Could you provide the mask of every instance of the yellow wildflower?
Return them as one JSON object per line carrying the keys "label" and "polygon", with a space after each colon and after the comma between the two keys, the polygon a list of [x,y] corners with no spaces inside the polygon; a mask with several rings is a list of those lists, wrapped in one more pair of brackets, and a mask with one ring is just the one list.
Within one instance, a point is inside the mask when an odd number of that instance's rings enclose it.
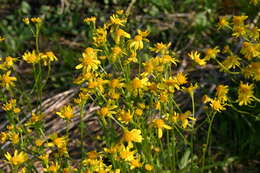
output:
{"label": "yellow wildflower", "polygon": [[152,165],[150,164],[145,164],[144,167],[146,171],[152,171],[154,169]]}
{"label": "yellow wildflower", "polygon": [[5,132],[0,132],[0,143],[3,144],[5,143],[8,138],[8,134]]}
{"label": "yellow wildflower", "polygon": [[31,22],[36,23],[42,23],[42,19],[39,17],[33,17],[32,19],[31,17]]}
{"label": "yellow wildflower", "polygon": [[35,64],[39,62],[40,60],[40,56],[37,55],[34,49],[32,52],[25,52],[23,56],[22,55],[23,60],[24,60],[28,63]]}
{"label": "yellow wildflower", "polygon": [[4,37],[0,36],[0,42],[4,41],[6,39]]}
{"label": "yellow wildflower", "polygon": [[189,120],[195,121],[196,119],[190,116],[191,114],[191,112],[189,111],[184,112],[186,113],[179,114],[178,119],[179,120],[180,120],[182,124],[181,124],[183,128],[186,128],[188,126],[189,122]]}
{"label": "yellow wildflower", "polygon": [[69,105],[68,106],[64,106],[61,110],[60,112],[56,112],[56,114],[60,117],[64,119],[69,120],[74,117],[74,112],[73,108]]}
{"label": "yellow wildflower", "polygon": [[149,32],[148,31],[144,31],[138,30],[137,33],[138,31],[138,35],[137,35],[132,39],[128,41],[128,46],[130,50],[134,52],[138,50],[143,49],[143,41],[149,42],[149,40],[144,37],[148,36]]}
{"label": "yellow wildflower", "polygon": [[76,66],[76,69],[80,69],[83,68],[83,72],[84,71],[88,72],[92,70],[94,71],[99,68],[98,67],[98,66],[101,62],[97,59],[97,50],[94,49],[90,47],[86,48],[84,53],[82,54],[83,58],[81,59],[82,63]]}
{"label": "yellow wildflower", "polygon": [[234,25],[238,25],[236,26],[240,25],[244,25],[244,21],[249,17],[247,16],[233,16],[233,21]]}
{"label": "yellow wildflower", "polygon": [[117,108],[117,106],[115,105],[107,105],[107,106],[100,108],[97,112],[100,116],[105,117],[109,117],[117,113],[117,112],[113,110]]}
{"label": "yellow wildflower", "polygon": [[157,43],[153,46],[155,47],[150,48],[151,51],[158,53],[164,54],[169,53],[167,51],[171,45],[171,42],[167,43],[169,44]]}
{"label": "yellow wildflower", "polygon": [[106,43],[107,39],[107,32],[105,28],[101,28],[101,27],[97,29],[96,29],[94,33],[93,39],[94,43],[94,45],[98,47],[101,46]]}
{"label": "yellow wildflower", "polygon": [[152,122],[155,128],[159,129],[158,130],[157,133],[158,131],[158,138],[162,138],[163,134],[163,129],[165,129],[169,130],[173,128],[169,126],[170,125],[165,124],[164,120],[160,119],[154,119],[156,120],[152,120],[154,121]]}
{"label": "yellow wildflower", "polygon": [[255,5],[256,6],[259,2],[260,4],[260,1],[258,0],[250,0],[250,3]]}
{"label": "yellow wildflower", "polygon": [[59,166],[58,162],[51,162],[51,165],[46,168],[44,168],[44,171],[48,172],[57,173],[60,168],[60,164]]}
{"label": "yellow wildflower", "polygon": [[241,25],[236,25],[233,27],[233,31],[232,36],[237,37],[245,36],[246,34],[246,27]]}
{"label": "yellow wildflower", "polygon": [[253,88],[253,84],[246,84],[248,83],[244,84],[243,82],[241,82],[238,90],[238,97],[237,102],[238,102],[240,106],[245,105],[251,104],[249,103],[254,100],[253,97],[254,97],[253,92],[254,94]]}
{"label": "yellow wildflower", "polygon": [[221,101],[216,99],[212,99],[214,100],[211,100],[210,106],[215,110],[219,112],[221,112],[221,111],[226,109],[221,103]]}
{"label": "yellow wildflower", "polygon": [[51,51],[49,51],[43,54],[40,54],[40,56],[41,58],[39,59],[42,59],[45,66],[49,64],[51,63],[49,62],[57,61],[58,60],[54,53]]}
{"label": "yellow wildflower", "polygon": [[30,19],[27,17],[25,18],[23,18],[23,22],[28,25],[30,23]]}
{"label": "yellow wildflower", "polygon": [[119,30],[118,28],[115,32],[115,36],[114,39],[116,44],[119,44],[120,42],[121,37],[128,38],[132,37],[130,35],[130,34],[119,28]]}
{"label": "yellow wildflower", "polygon": [[5,156],[8,161],[8,163],[10,163],[11,165],[15,165],[13,166],[19,165],[25,162],[28,158],[28,156],[26,152],[25,154],[22,150],[20,153],[16,150],[15,149],[14,154],[12,157],[11,155],[8,151],[5,155]]}
{"label": "yellow wildflower", "polygon": [[137,158],[132,160],[131,160],[129,164],[130,164],[130,170],[137,168],[143,167],[141,166],[144,165],[140,162],[139,158]]}
{"label": "yellow wildflower", "polygon": [[205,60],[207,61],[211,59],[215,59],[217,55],[220,51],[217,47],[213,48],[209,48],[205,50]]}
{"label": "yellow wildflower", "polygon": [[216,90],[216,95],[219,101],[223,103],[224,102],[228,100],[227,95],[227,94],[229,90],[227,85],[218,85],[216,88],[217,92]]}
{"label": "yellow wildflower", "polygon": [[225,16],[221,17],[219,17],[219,21],[217,25],[218,27],[218,29],[226,28],[230,27],[229,26],[228,18]]}
{"label": "yellow wildflower", "polygon": [[125,19],[121,19],[116,15],[112,15],[111,17],[110,15],[110,20],[111,24],[123,26],[126,26],[123,24],[127,22],[127,20]]}
{"label": "yellow wildflower", "polygon": [[132,129],[131,131],[125,130],[122,138],[123,141],[126,142],[130,143],[133,142],[141,143],[143,139],[141,135],[141,130],[137,129]]}
{"label": "yellow wildflower", "polygon": [[207,65],[206,64],[205,60],[200,58],[200,53],[197,52],[197,51],[193,51],[189,53],[188,56],[197,63],[201,66]]}
{"label": "yellow wildflower", "polygon": [[133,116],[132,115],[130,112],[130,110],[126,111],[125,110],[121,110],[119,113],[119,118],[118,119],[122,122],[127,124],[128,123],[131,121]]}
{"label": "yellow wildflower", "polygon": [[259,57],[260,55],[260,43],[256,43],[244,42],[240,51],[241,55],[242,53],[246,59],[250,60],[255,57]]}
{"label": "yellow wildflower", "polygon": [[91,16],[93,17],[84,18],[84,22],[87,23],[91,23],[91,22],[95,23],[96,21],[96,17],[95,16]]}
{"label": "yellow wildflower", "polygon": [[11,72],[11,71],[7,71],[9,72],[4,73],[6,74],[0,75],[1,86],[7,89],[11,89],[9,88],[15,86],[14,81],[18,80],[15,78],[17,77],[14,77],[10,76]]}
{"label": "yellow wildflower", "polygon": [[229,56],[227,56],[227,57],[222,63],[226,69],[230,69],[233,68],[241,66],[240,65],[239,59],[240,60],[242,60],[238,57],[233,55]]}

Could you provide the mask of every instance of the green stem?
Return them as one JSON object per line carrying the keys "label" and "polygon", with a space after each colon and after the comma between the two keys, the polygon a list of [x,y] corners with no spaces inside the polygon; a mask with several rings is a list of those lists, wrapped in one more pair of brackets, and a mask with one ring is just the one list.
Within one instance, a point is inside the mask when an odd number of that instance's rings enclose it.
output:
{"label": "green stem", "polygon": [[213,121],[216,114],[216,112],[213,112],[213,113],[212,117],[209,117],[210,120],[208,129],[206,143],[205,147],[203,147],[203,153],[202,162],[202,166],[201,173],[202,173],[204,172],[205,160],[206,153],[209,147],[208,148],[211,134]]}

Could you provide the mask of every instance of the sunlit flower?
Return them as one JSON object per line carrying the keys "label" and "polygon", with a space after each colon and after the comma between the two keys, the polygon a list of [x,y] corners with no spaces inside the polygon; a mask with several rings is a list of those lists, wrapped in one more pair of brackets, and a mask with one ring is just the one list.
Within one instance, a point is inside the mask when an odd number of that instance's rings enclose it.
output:
{"label": "sunlit flower", "polygon": [[238,90],[238,97],[237,102],[238,102],[240,106],[245,105],[247,105],[251,103],[251,101],[255,100],[252,98],[254,97],[253,92],[254,94],[253,88],[253,84],[249,84],[241,82]]}
{"label": "sunlit flower", "polygon": [[64,106],[61,110],[60,112],[56,112],[56,114],[60,117],[64,119],[69,120],[74,117],[74,112],[73,108],[69,105],[68,106]]}
{"label": "sunlit flower", "polygon": [[131,131],[125,130],[123,135],[122,140],[126,142],[131,142],[129,143],[134,142],[141,143],[143,139],[141,135],[141,130],[137,129],[132,129]]}
{"label": "sunlit flower", "polygon": [[156,129],[157,127],[158,132],[157,130],[158,134],[158,138],[162,138],[163,134],[163,129],[165,129],[169,130],[173,128],[169,126],[170,125],[165,124],[164,120],[160,119],[155,119],[154,121],[153,119],[153,124]]}
{"label": "sunlit flower", "polygon": [[230,27],[229,26],[228,18],[225,16],[221,17],[219,17],[219,21],[217,25],[218,27],[218,29],[226,28]]}
{"label": "sunlit flower", "polygon": [[51,51],[46,52],[41,54],[40,55],[41,58],[39,59],[43,60],[43,63],[45,66],[49,64],[54,61],[57,61],[58,60],[54,53]]}
{"label": "sunlit flower", "polygon": [[115,38],[114,39],[116,44],[119,44],[120,42],[121,37],[128,38],[132,37],[130,35],[130,34],[119,28],[119,30],[118,28],[115,32]]}
{"label": "sunlit flower", "polygon": [[31,17],[31,22],[36,23],[42,23],[42,19],[39,17],[33,17],[32,19]]}
{"label": "sunlit flower", "polygon": [[18,80],[15,78],[17,77],[11,76],[10,77],[11,71],[7,71],[9,72],[4,73],[6,74],[0,75],[1,86],[7,89],[11,89],[9,88],[15,86],[14,81]]}
{"label": "sunlit flower", "polygon": [[166,54],[167,52],[167,51],[171,45],[171,42],[167,43],[169,44],[157,43],[153,46],[155,47],[150,48],[150,50],[157,53]]}
{"label": "sunlit flower", "polygon": [[221,111],[226,109],[221,103],[221,101],[216,99],[212,99],[214,100],[211,100],[210,106],[215,110],[219,112],[221,112]]}
{"label": "sunlit flower", "polygon": [[59,162],[52,162],[51,165],[46,168],[44,168],[44,171],[53,173],[57,173],[59,171],[60,167],[61,166],[57,163]]}
{"label": "sunlit flower", "polygon": [[227,85],[218,85],[216,88],[216,95],[219,101],[222,102],[226,102],[228,100],[227,95],[227,94],[229,90]]}
{"label": "sunlit flower", "polygon": [[236,26],[240,25],[244,25],[244,21],[249,17],[247,16],[233,16],[233,21],[234,25],[238,25]]}
{"label": "sunlit flower", "polygon": [[27,17],[25,18],[23,18],[23,22],[28,25],[30,23],[30,19]]}
{"label": "sunlit flower", "polygon": [[222,63],[226,69],[228,69],[235,68],[240,66],[240,64],[239,60],[241,60],[239,57],[232,55],[231,56],[227,56],[227,57]]}
{"label": "sunlit flower", "polygon": [[217,55],[220,51],[217,47],[213,48],[209,48],[205,50],[205,60],[207,61],[211,59],[215,59]]}
{"label": "sunlit flower", "polygon": [[115,105],[106,105],[108,106],[101,107],[97,112],[100,116],[105,117],[109,117],[117,113],[117,112],[113,110],[117,108],[117,106]]}
{"label": "sunlit flower", "polygon": [[13,166],[19,165],[25,162],[28,158],[28,156],[26,152],[25,154],[22,150],[20,153],[16,150],[15,149],[13,157],[8,151],[5,155],[5,157],[11,165],[15,165]]}
{"label": "sunlit flower", "polygon": [[91,23],[91,22],[95,23],[96,21],[96,17],[95,16],[91,16],[93,17],[84,18],[84,22],[87,23]]}
{"label": "sunlit flower", "polygon": [[205,60],[200,58],[200,53],[197,52],[197,51],[193,51],[189,53],[188,56],[197,63],[201,66],[207,65],[206,64]]}
{"label": "sunlit flower", "polygon": [[97,59],[97,50],[94,49],[90,47],[88,47],[88,49],[87,47],[82,55],[84,57],[81,60],[82,63],[76,66],[76,69],[81,69],[82,67],[84,71],[88,72],[92,70],[93,71],[94,71],[99,68],[98,67],[101,62]]}
{"label": "sunlit flower", "polygon": [[116,15],[112,15],[111,17],[110,15],[110,20],[111,24],[123,26],[126,26],[124,24],[128,21],[125,19],[121,19]]}
{"label": "sunlit flower", "polygon": [[22,55],[23,60],[24,60],[28,63],[35,64],[39,62],[40,60],[40,56],[36,54],[35,50],[31,51],[33,52],[25,52],[23,56]]}
{"label": "sunlit flower", "polygon": [[144,167],[146,171],[152,171],[154,169],[152,165],[150,164],[145,164]]}
{"label": "sunlit flower", "polygon": [[131,121],[133,116],[132,115],[130,111],[131,110],[125,111],[126,110],[121,110],[120,112],[119,110],[119,115],[118,119],[122,122],[127,124],[128,123]]}

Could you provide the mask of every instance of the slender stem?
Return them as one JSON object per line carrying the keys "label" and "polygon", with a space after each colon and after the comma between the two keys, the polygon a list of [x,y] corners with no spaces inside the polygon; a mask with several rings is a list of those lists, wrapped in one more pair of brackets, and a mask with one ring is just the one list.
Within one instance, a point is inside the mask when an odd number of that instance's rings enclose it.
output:
{"label": "slender stem", "polygon": [[[209,117],[210,120],[207,134],[206,144],[203,148],[203,153],[202,162],[202,166],[201,173],[202,173],[204,172],[205,160],[206,153],[209,147],[208,147],[210,139],[212,128],[213,121],[216,114],[216,111],[215,113],[214,111],[212,116],[213,117]],[[211,116],[211,114],[209,115]]]}

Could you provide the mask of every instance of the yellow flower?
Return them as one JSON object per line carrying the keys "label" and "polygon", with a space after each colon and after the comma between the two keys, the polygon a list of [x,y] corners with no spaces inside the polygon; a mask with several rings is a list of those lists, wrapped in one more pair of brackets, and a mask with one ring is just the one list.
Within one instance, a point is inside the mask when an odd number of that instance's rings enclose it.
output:
{"label": "yellow flower", "polygon": [[250,85],[246,83],[245,85],[243,82],[241,82],[238,90],[238,97],[237,102],[238,102],[240,106],[245,105],[251,104],[249,103],[254,100],[253,97],[254,97],[253,92],[254,94],[253,89],[253,84],[250,84]]}
{"label": "yellow flower", "polygon": [[213,48],[209,48],[205,50],[205,60],[207,61],[211,59],[215,59],[217,55],[220,51],[217,47]]}
{"label": "yellow flower", "polygon": [[216,89],[217,91],[216,90],[216,95],[219,101],[223,103],[224,102],[228,100],[227,95],[227,94],[229,90],[227,85],[218,85]]}
{"label": "yellow flower", "polygon": [[169,126],[170,125],[165,124],[164,120],[160,119],[156,119],[152,122],[154,126],[154,127],[158,129],[158,138],[162,138],[163,134],[163,129],[166,129],[169,130],[173,128]]}
{"label": "yellow flower", "polygon": [[236,26],[240,25],[244,25],[244,21],[249,17],[247,16],[233,16],[233,21],[234,25],[238,25]]}
{"label": "yellow flower", "polygon": [[134,142],[141,143],[143,139],[141,135],[141,130],[135,129],[130,130],[132,131],[125,130],[124,132],[124,136],[123,134],[122,140],[129,143]]}
{"label": "yellow flower", "polygon": [[189,53],[188,56],[197,63],[201,66],[207,65],[206,64],[205,60],[200,58],[200,53],[197,52],[197,51],[193,51]]}
{"label": "yellow flower", "polygon": [[248,78],[251,77],[255,80],[258,81],[260,80],[260,62],[253,62],[249,64],[249,65],[242,69],[242,74],[243,72],[244,76]]}
{"label": "yellow flower", "polygon": [[124,80],[120,78],[115,78],[113,79],[109,82],[110,89],[111,88],[112,89],[121,88],[125,86],[125,84],[120,81]]}
{"label": "yellow flower", "polygon": [[217,25],[218,27],[218,29],[226,28],[230,27],[229,26],[228,18],[225,16],[221,17],[219,17],[219,21]]}
{"label": "yellow flower", "polygon": [[101,46],[106,43],[107,39],[107,33],[106,28],[99,28],[95,30],[93,38],[94,44],[94,45],[98,47]]}
{"label": "yellow flower", "polygon": [[182,124],[182,127],[185,128],[188,126],[189,122],[188,120],[190,120],[195,121],[196,119],[190,116],[191,114],[191,112],[189,111],[185,111],[187,112],[178,115],[178,120],[180,120]]}
{"label": "yellow flower", "polygon": [[240,51],[241,55],[242,53],[246,59],[250,60],[255,57],[259,57],[260,55],[260,43],[256,43],[244,42]]}
{"label": "yellow flower", "polygon": [[232,36],[237,37],[245,36],[246,34],[246,27],[241,25],[236,25],[233,27],[233,31]]}
{"label": "yellow flower", "polygon": [[34,49],[32,52],[25,52],[23,56],[22,55],[23,60],[24,60],[28,63],[35,64],[39,62],[40,60],[40,56],[37,55]]}
{"label": "yellow flower", "polygon": [[23,18],[23,22],[28,25],[30,22],[29,18],[27,17],[25,18]]}
{"label": "yellow flower", "polygon": [[61,110],[60,112],[56,112],[57,115],[64,119],[70,120],[70,119],[74,117],[74,112],[73,108],[69,105],[68,106],[64,106]]}
{"label": "yellow flower", "polygon": [[123,144],[119,151],[120,158],[124,160],[130,162],[128,161],[134,160],[135,156],[134,158],[135,151],[131,151],[132,146],[133,148],[132,144],[129,144],[126,148]]}
{"label": "yellow flower", "polygon": [[95,23],[96,21],[96,17],[94,16],[86,18],[84,20],[85,23],[90,23],[91,22]]}
{"label": "yellow flower", "polygon": [[143,165],[140,161],[138,157],[137,159],[135,159],[131,160],[129,164],[130,164],[130,170],[137,168],[143,167],[141,166]]}
{"label": "yellow flower", "polygon": [[146,171],[152,171],[154,169],[152,165],[150,164],[145,164],[144,167]]}
{"label": "yellow flower", "polygon": [[4,41],[6,39],[4,37],[0,36],[0,42]]}
{"label": "yellow flower", "polygon": [[198,88],[198,84],[196,82],[195,86],[194,84],[192,84],[187,88],[185,88],[183,89],[191,95],[193,95],[195,90]]}
{"label": "yellow flower", "polygon": [[259,2],[260,4],[260,1],[258,0],[250,0],[250,3],[255,5],[256,6]]}
{"label": "yellow flower", "polygon": [[52,162],[51,165],[46,168],[44,168],[44,171],[48,172],[57,173],[60,168],[60,164],[59,166],[58,162]]}
{"label": "yellow flower", "polygon": [[227,56],[227,58],[221,63],[225,66],[224,67],[228,69],[238,67],[240,66],[240,64],[239,60],[242,60],[238,57],[233,55],[229,56]]}
{"label": "yellow flower", "polygon": [[226,109],[221,103],[221,101],[216,99],[212,99],[214,100],[211,100],[210,106],[215,110],[219,112],[221,112],[221,111]]}
{"label": "yellow flower", "polygon": [[131,121],[133,116],[132,115],[130,112],[130,110],[126,111],[125,110],[121,110],[119,113],[119,118],[118,119],[122,122],[127,124],[128,123]]}
{"label": "yellow flower", "polygon": [[187,79],[186,74],[183,74],[183,72],[179,72],[179,74],[178,72],[174,79],[177,81],[178,85],[183,85],[187,83],[188,82]]}
{"label": "yellow flower", "polygon": [[169,44],[157,43],[153,46],[155,47],[150,48],[150,50],[157,53],[166,54],[167,52],[167,51],[171,45],[171,42],[167,43]]}
{"label": "yellow flower", "polygon": [[117,108],[117,106],[115,105],[107,105],[107,106],[100,108],[97,112],[100,116],[104,117],[108,117],[113,115],[117,113],[117,112],[113,110]]}
{"label": "yellow flower", "polygon": [[115,32],[115,38],[114,39],[116,44],[119,44],[120,42],[121,37],[128,38],[132,37],[130,35],[130,34],[119,28],[119,30],[118,28]]}
{"label": "yellow flower", "polygon": [[51,147],[55,146],[60,149],[61,149],[65,147],[66,147],[67,143],[67,138],[63,136],[64,137],[58,137],[57,134],[55,134],[50,137],[52,140],[53,141],[47,144],[50,148]]}
{"label": "yellow flower", "polygon": [[6,56],[8,57],[5,57],[5,60],[3,64],[3,67],[1,67],[2,63],[0,66],[0,69],[6,70],[4,69],[8,68],[6,69],[13,67],[14,66],[14,62],[18,59],[16,58],[14,58],[10,56]]}
{"label": "yellow flower", "polygon": [[127,54],[124,52],[123,51],[120,47],[116,46],[112,48],[111,59],[113,64],[120,56],[125,55]]}
{"label": "yellow flower", "polygon": [[42,23],[42,19],[39,17],[33,17],[32,19],[31,17],[31,22],[36,23]]}
{"label": "yellow flower", "polygon": [[11,165],[15,165],[13,166],[19,165],[25,162],[28,158],[28,157],[27,153],[24,153],[23,151],[19,153],[16,149],[14,152],[14,154],[12,157],[11,155],[8,151],[5,155],[5,156],[8,161]]}
{"label": "yellow flower", "polygon": [[10,89],[10,87],[15,86],[14,81],[18,80],[15,78],[17,77],[14,77],[10,76],[11,72],[12,71],[8,71],[8,72],[0,76],[0,79],[2,87],[7,88],[5,89]]}
{"label": "yellow flower", "polygon": [[110,15],[110,20],[111,24],[123,26],[126,26],[123,24],[127,22],[127,20],[125,19],[121,19],[116,15],[112,15],[111,17]]}
{"label": "yellow flower", "polygon": [[82,63],[76,66],[76,69],[80,69],[83,68],[83,72],[84,71],[88,72],[92,70],[94,71],[99,68],[98,67],[98,66],[101,62],[97,59],[97,50],[94,49],[90,47],[86,48],[84,53],[82,54],[83,58],[81,59]]}
{"label": "yellow flower", "polygon": [[138,30],[138,35],[137,35],[132,39],[128,41],[128,46],[130,50],[134,52],[138,50],[143,49],[143,41],[149,42],[149,40],[144,37],[148,36],[149,32],[148,31],[144,31],[144,32],[140,30]]}
{"label": "yellow flower", "polygon": [[5,132],[1,132],[0,135],[0,143],[3,144],[5,143],[8,138],[8,134]]}
{"label": "yellow flower", "polygon": [[43,54],[40,54],[40,59],[42,59],[45,66],[49,64],[51,63],[49,62],[57,61],[58,60],[54,53],[51,51],[49,51]]}

